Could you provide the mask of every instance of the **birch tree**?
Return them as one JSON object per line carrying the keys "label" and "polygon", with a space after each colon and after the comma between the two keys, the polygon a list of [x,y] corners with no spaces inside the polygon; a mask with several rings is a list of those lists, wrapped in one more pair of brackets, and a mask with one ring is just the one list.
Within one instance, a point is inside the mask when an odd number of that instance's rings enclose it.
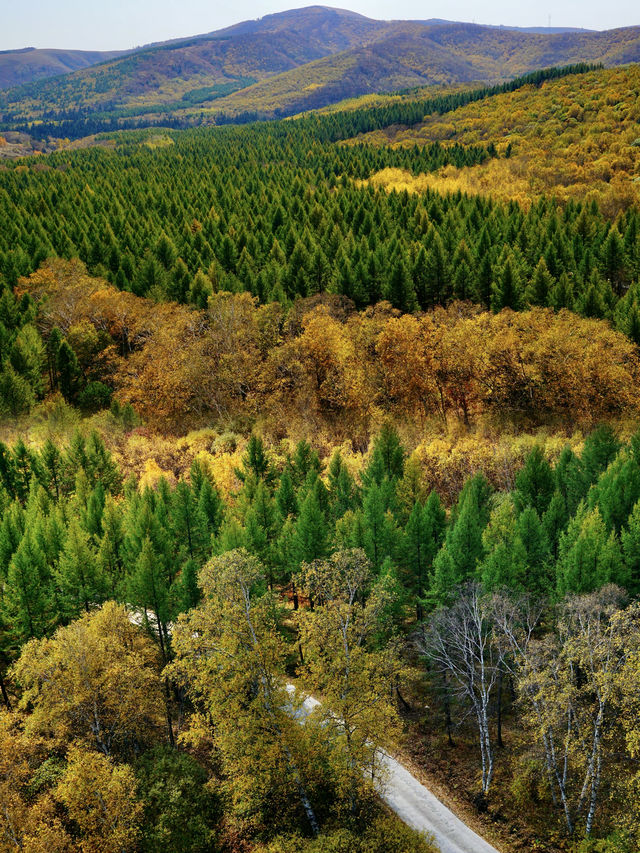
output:
{"label": "birch tree", "polygon": [[331,742],[340,786],[346,794],[350,810],[355,811],[358,797],[367,793],[363,788],[365,778],[372,780],[382,776],[380,748],[391,743],[397,731],[398,720],[393,698],[400,667],[395,643],[386,639],[387,616],[393,595],[389,579],[385,575],[374,581],[373,568],[362,549],[350,549],[337,552],[328,560],[304,565],[302,570],[303,584],[315,603],[313,610],[299,611],[300,636],[305,662],[301,672],[310,689],[321,692],[324,701],[317,713]]}
{"label": "birch tree", "polygon": [[489,792],[494,770],[494,750],[490,724],[492,694],[499,676],[501,661],[501,652],[493,637],[490,600],[483,595],[479,584],[471,583],[461,589],[458,597],[451,606],[438,609],[418,630],[415,636],[415,645],[420,654],[429,660],[448,682],[451,691],[470,711],[475,721],[480,750],[481,768],[481,790],[485,797]]}
{"label": "birch tree", "polygon": [[622,620],[616,619],[623,593],[617,587],[609,586],[595,593],[567,598],[558,608],[556,630],[540,636],[537,629],[541,611],[521,600],[517,603],[498,598],[494,599],[496,624],[512,650],[511,662],[524,712],[524,722],[540,747],[554,805],[561,809],[567,833],[572,836],[580,829],[590,836],[596,819],[606,764],[606,739],[612,725],[619,674],[625,659],[625,637]]}

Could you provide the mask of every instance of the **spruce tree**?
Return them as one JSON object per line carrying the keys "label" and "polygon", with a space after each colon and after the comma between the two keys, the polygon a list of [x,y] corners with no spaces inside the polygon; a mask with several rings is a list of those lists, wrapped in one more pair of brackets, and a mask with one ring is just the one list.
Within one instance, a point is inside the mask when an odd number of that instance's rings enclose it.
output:
{"label": "spruce tree", "polygon": [[76,518],[72,518],[67,533],[65,544],[58,563],[56,578],[61,591],[61,600],[63,609],[67,617],[74,618],[83,611],[88,612],[106,599],[108,592],[107,580],[103,574],[96,554],[91,547],[87,535]]}
{"label": "spruce tree", "polygon": [[35,529],[27,530],[11,560],[8,568],[5,591],[1,603],[2,611],[18,643],[44,636],[51,628],[56,615],[53,605],[54,596],[43,550],[39,544]]}
{"label": "spruce tree", "polygon": [[296,550],[299,563],[312,561],[326,556],[328,545],[328,528],[326,520],[319,503],[316,491],[312,489],[307,494],[301,505],[295,528],[296,536]]}
{"label": "spruce tree", "polygon": [[496,313],[505,308],[510,308],[516,311],[520,306],[521,297],[520,292],[520,279],[518,270],[515,262],[511,254],[508,254],[502,267],[499,271],[498,275],[491,288],[491,309]]}
{"label": "spruce tree", "polygon": [[529,506],[536,510],[538,515],[542,516],[547,509],[555,490],[555,483],[554,474],[549,464],[545,458],[541,447],[536,446],[529,454],[523,467],[516,477],[515,482],[516,491],[514,497],[519,510]]}

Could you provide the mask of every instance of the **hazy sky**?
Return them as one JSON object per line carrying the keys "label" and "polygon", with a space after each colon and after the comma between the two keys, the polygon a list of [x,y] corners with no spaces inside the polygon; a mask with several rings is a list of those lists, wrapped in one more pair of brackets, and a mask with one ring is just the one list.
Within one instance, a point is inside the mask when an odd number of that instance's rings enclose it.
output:
{"label": "hazy sky", "polygon": [[[236,0],[232,3],[222,3],[210,0],[0,0],[0,49],[13,49],[27,46],[90,49],[122,49],[157,41],[209,32],[240,21],[291,8],[312,5],[294,0]],[[489,24],[504,24],[520,26],[546,26],[551,15],[551,26],[577,26],[595,29],[603,29],[640,24],[640,8],[637,0],[548,0],[544,2],[518,3],[511,0],[487,0],[483,4],[467,0],[432,0],[428,3],[411,0],[347,0],[325,4],[343,7],[378,19],[425,19],[434,17]]]}

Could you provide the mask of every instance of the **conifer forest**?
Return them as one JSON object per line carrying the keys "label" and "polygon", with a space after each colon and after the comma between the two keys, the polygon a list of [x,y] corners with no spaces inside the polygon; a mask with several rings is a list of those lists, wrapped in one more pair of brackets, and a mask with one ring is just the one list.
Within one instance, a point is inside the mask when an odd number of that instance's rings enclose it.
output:
{"label": "conifer forest", "polygon": [[[260,26],[283,51],[292,11],[224,31],[225,73],[203,69],[199,39],[95,59],[62,76],[34,76],[0,90],[0,852],[49,853],[496,853],[634,853],[640,846],[640,81],[635,28],[607,31],[605,46],[570,32],[546,65],[535,51],[550,34],[518,36],[521,62],[488,68],[499,30],[440,22],[437,75],[415,47],[419,22],[395,27],[341,11],[333,42],[280,68],[270,65]],[[450,838],[427,807],[419,822],[403,807],[400,773],[463,823]],[[386,69],[405,56],[405,78],[362,58],[367,44]],[[332,9],[299,10],[299,33]],[[363,87],[364,67],[378,88]]]}

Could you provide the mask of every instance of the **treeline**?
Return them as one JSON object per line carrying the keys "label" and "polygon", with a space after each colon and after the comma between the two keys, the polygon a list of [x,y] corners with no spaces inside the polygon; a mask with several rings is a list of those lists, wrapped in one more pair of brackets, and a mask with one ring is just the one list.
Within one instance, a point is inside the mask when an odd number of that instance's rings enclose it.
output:
{"label": "treeline", "polygon": [[461,165],[482,161],[488,155],[484,148],[433,145],[410,149],[325,145],[289,123],[217,132],[191,131],[175,136],[172,144],[152,151],[145,144],[125,145],[116,151],[90,150],[54,154],[32,167],[20,165],[0,173],[0,213],[5,223],[0,239],[0,268],[5,284],[11,287],[49,256],[80,257],[92,273],[104,276],[120,289],[154,298],[205,305],[204,290],[249,291],[263,302],[288,300],[329,290],[350,297],[361,308],[386,298],[399,310],[425,309],[457,299],[470,299],[494,310],[537,305],[568,308],[586,316],[613,318],[617,310],[626,318],[635,304],[633,295],[624,298],[640,271],[640,244],[637,209],[631,208],[612,223],[593,204],[569,204],[562,210],[546,199],[524,211],[520,206],[460,195],[388,193],[356,183],[389,166],[427,172],[449,162]]}
{"label": "treeline", "polygon": [[324,141],[331,142],[352,138],[360,134],[382,129],[395,125],[411,126],[422,122],[426,116],[451,112],[461,107],[493,96],[512,92],[525,86],[540,86],[547,81],[575,74],[580,74],[603,68],[601,64],[578,63],[566,66],[546,68],[531,72],[495,86],[487,86],[467,91],[420,99],[400,101],[383,106],[359,109],[318,116],[312,115],[302,119],[317,137]]}
{"label": "treeline", "polygon": [[[241,77],[227,83],[187,93],[180,101],[154,104],[133,108],[117,108],[112,102],[96,103],[84,109],[43,109],[37,123],[29,121],[28,98],[39,99],[48,82],[32,83],[0,95],[0,127],[28,133],[40,139],[50,137],[76,139],[95,133],[150,126],[186,128],[205,121],[205,113],[173,118],[172,113],[188,106],[208,105],[211,101],[237,90],[255,81]],[[577,63],[568,66],[552,67],[528,73],[501,84],[445,95],[401,101],[381,107],[334,112],[328,115],[308,117],[302,120],[306,130],[323,142],[334,142],[396,124],[413,125],[423,121],[426,115],[448,113],[461,106],[531,85],[539,86],[546,81],[602,68],[601,64]],[[221,112],[206,118],[215,125],[246,124],[272,118],[270,114],[250,109],[229,114]],[[285,118],[301,109],[294,107],[275,109],[275,118]],[[108,87],[107,75],[95,85],[98,93],[100,84]],[[146,122],[144,114],[152,114],[153,118]],[[74,86],[87,85],[84,80]]]}
{"label": "treeline", "polygon": [[[195,310],[172,303],[157,304],[117,290],[87,276],[81,264],[49,263],[20,286],[38,304],[42,354],[54,345],[73,356],[53,374],[67,400],[91,410],[108,404],[112,391],[122,405],[131,405],[151,426],[173,431],[206,424],[260,423],[271,435],[325,435],[330,444],[349,439],[356,448],[365,449],[376,423],[385,417],[422,424],[428,421],[473,423],[480,415],[526,425],[556,423],[588,425],[637,413],[639,356],[636,345],[606,323],[540,308],[518,313],[506,309],[495,315],[462,302],[421,315],[402,315],[387,303],[358,313],[350,301],[330,295],[296,302],[286,311],[279,302],[260,306],[249,294],[211,293],[204,276],[198,299],[208,300],[207,310]],[[401,292],[407,281],[399,275],[393,284]],[[45,392],[56,389],[42,377]],[[7,398],[5,406],[22,409]]]}
{"label": "treeline", "polygon": [[[237,472],[238,492],[221,497],[207,469],[196,463],[185,480],[140,491],[122,479],[99,437],[75,437],[68,448],[1,447],[0,630],[3,703],[32,711],[22,724],[3,717],[4,738],[55,731],[62,740],[71,736],[90,759],[63,748],[55,796],[69,808],[64,780],[88,766],[100,784],[150,746],[176,738],[187,698],[198,712],[187,728],[189,742],[215,751],[221,764],[220,786],[231,798],[230,811],[262,839],[284,829],[269,822],[275,797],[287,831],[313,835],[346,807],[366,819],[370,790],[355,783],[377,766],[375,746],[393,733],[398,719],[389,689],[402,671],[397,640],[404,634],[427,660],[431,701],[443,712],[440,724],[452,740],[470,714],[481,744],[482,795],[489,798],[504,714],[530,733],[514,788],[526,801],[532,788],[569,834],[638,830],[605,791],[632,796],[634,676],[638,639],[636,606],[624,611],[624,599],[640,592],[640,440],[623,445],[607,426],[592,432],[579,455],[567,448],[553,466],[534,448],[510,492],[496,492],[482,475],[471,477],[450,510],[425,486],[420,466],[406,453],[394,429],[386,426],[375,440],[365,470],[355,479],[338,452],[324,462],[307,442],[301,442],[278,468],[267,446],[253,435]],[[325,696],[326,714],[353,721],[351,740],[327,733],[326,716],[299,731],[283,695],[285,673],[297,666],[305,684]],[[158,754],[142,773],[169,772],[179,756]],[[346,653],[338,627],[348,611],[353,654]],[[295,631],[280,621],[279,602],[293,607]],[[74,674],[89,654],[98,656],[84,682]],[[97,606],[113,598],[127,604],[131,617],[111,605],[96,613]],[[510,678],[523,703],[514,707],[505,686]],[[138,638],[132,620],[145,628],[154,646]],[[199,774],[187,761],[179,773]],[[53,685],[43,672],[58,672]],[[97,701],[101,726],[94,726]]]}
{"label": "treeline", "polygon": [[359,480],[353,479],[338,450],[324,465],[309,444],[302,440],[280,470],[276,469],[263,442],[253,435],[238,473],[239,492],[222,498],[206,469],[195,461],[188,478],[172,485],[161,478],[157,488],[138,492],[132,482],[123,485],[118,470],[97,433],[85,439],[78,433],[66,450],[48,441],[39,452],[18,443],[14,448],[0,447],[3,517],[0,529],[0,552],[6,639],[18,644],[47,633],[112,596],[136,607],[158,626],[160,645],[169,641],[168,624],[198,602],[197,571],[211,555],[243,546],[262,561],[270,587],[290,587],[295,598],[299,567],[344,548],[362,548],[376,573],[396,572],[409,602],[419,612],[449,602],[457,585],[476,578],[487,589],[512,589],[541,596],[592,592],[611,582],[635,595],[640,594],[640,472],[638,439],[623,447],[607,426],[590,434],[579,457],[567,447],[553,469],[537,448],[528,457],[511,493],[499,493],[480,473],[468,481],[448,514],[435,491],[427,495],[419,462],[407,456],[393,428],[385,427],[375,440],[369,461]]}

